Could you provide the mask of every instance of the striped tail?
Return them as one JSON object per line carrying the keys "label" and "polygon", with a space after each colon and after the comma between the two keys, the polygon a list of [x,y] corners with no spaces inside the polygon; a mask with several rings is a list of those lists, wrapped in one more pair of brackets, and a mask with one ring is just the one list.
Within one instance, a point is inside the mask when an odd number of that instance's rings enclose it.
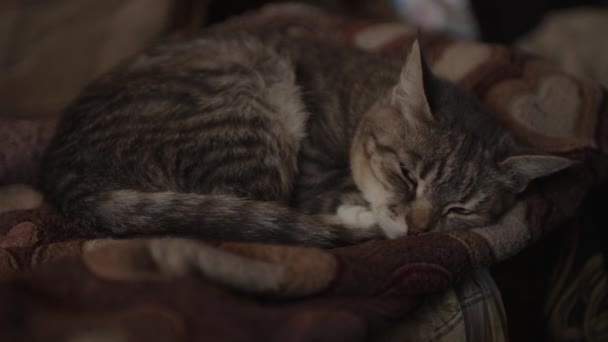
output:
{"label": "striped tail", "polygon": [[380,229],[353,229],[340,225],[327,224],[313,216],[300,213],[277,203],[242,199],[225,195],[207,195],[172,192],[140,192],[129,190],[118,190],[105,192],[88,198],[81,203],[81,210],[73,213],[103,230],[111,231],[114,235],[155,234],[189,235],[211,240],[245,241],[329,247],[352,244],[382,236]]}

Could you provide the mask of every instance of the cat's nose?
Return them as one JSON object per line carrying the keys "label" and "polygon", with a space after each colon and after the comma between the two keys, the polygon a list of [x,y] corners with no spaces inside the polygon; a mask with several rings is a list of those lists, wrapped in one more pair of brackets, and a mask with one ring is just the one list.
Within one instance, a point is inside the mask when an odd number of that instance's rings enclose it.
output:
{"label": "cat's nose", "polygon": [[408,232],[415,234],[426,232],[431,229],[432,216],[433,218],[432,206],[428,202],[424,201],[416,201],[411,206],[406,219],[408,226]]}

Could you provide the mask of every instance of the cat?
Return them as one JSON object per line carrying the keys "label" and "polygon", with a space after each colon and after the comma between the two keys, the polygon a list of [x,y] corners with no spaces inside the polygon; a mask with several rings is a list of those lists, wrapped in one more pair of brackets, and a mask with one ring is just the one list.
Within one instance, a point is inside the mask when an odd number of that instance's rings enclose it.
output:
{"label": "cat", "polygon": [[277,34],[264,36],[241,33],[220,35],[204,34],[191,40],[166,42],[152,47],[89,85],[65,112],[43,159],[41,187],[48,200],[65,214],[78,220],[83,227],[115,237],[148,234],[192,236],[215,240],[251,241],[330,247],[357,243],[365,240],[487,225],[504,214],[530,181],[559,171],[573,164],[569,159],[533,152],[519,146],[497,119],[471,93],[431,73],[415,40],[404,62],[400,57],[383,56],[354,48],[326,45],[306,39]]}

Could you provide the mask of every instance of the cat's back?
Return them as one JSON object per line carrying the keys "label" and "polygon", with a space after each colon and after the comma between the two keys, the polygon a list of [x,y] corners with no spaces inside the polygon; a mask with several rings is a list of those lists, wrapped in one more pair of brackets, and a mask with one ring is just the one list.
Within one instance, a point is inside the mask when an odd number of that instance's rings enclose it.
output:
{"label": "cat's back", "polygon": [[[151,191],[162,190],[206,192],[205,184],[212,184],[217,175],[213,168],[227,158],[239,159],[245,164],[249,158],[264,161],[262,146],[269,144],[270,131],[283,132],[288,142],[289,136],[298,137],[304,132],[292,67],[289,60],[281,56],[258,39],[248,35],[236,34],[228,37],[203,36],[193,40],[168,42],[151,48],[91,84],[66,111],[59,125],[58,130],[47,151],[43,164],[43,189],[50,194],[58,194],[74,187],[89,187],[88,191],[117,188],[133,188]],[[240,171],[231,169],[224,172],[225,176],[234,176]],[[202,185],[199,180],[206,177],[208,181]]]}

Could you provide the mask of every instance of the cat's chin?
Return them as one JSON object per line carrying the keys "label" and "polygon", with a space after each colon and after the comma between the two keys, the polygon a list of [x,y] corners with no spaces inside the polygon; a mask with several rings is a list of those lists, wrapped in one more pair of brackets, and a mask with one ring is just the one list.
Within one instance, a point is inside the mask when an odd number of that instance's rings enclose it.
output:
{"label": "cat's chin", "polygon": [[404,220],[400,222],[390,217],[385,214],[379,213],[380,214],[375,213],[377,223],[380,227],[384,233],[387,238],[392,239],[398,238],[407,235],[408,231],[408,227]]}

